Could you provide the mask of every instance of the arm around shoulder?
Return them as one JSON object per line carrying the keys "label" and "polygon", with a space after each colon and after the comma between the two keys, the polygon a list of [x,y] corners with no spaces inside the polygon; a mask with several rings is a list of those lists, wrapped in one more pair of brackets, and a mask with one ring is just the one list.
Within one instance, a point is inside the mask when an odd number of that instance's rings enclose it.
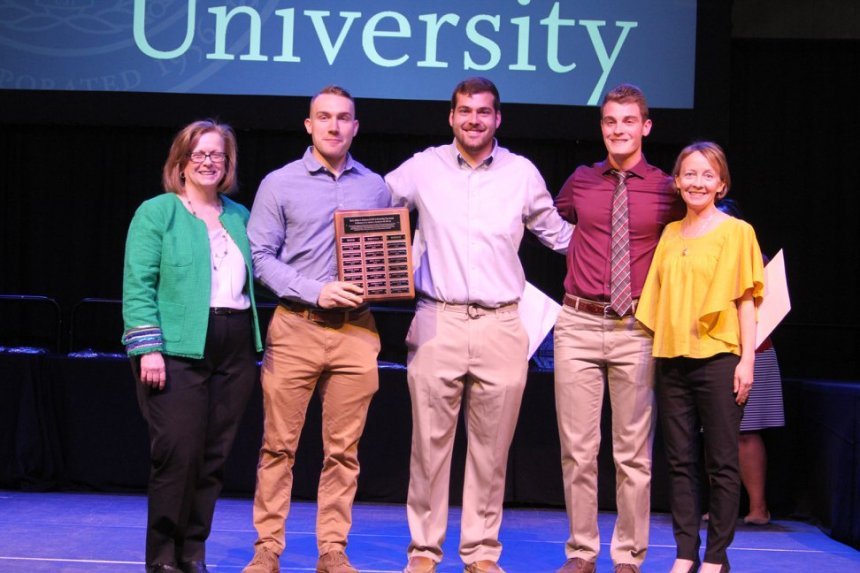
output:
{"label": "arm around shoulder", "polygon": [[527,203],[525,217],[525,225],[543,244],[561,254],[566,254],[573,232],[573,225],[563,218],[556,206],[543,178],[535,167],[531,164],[532,168],[527,179]]}

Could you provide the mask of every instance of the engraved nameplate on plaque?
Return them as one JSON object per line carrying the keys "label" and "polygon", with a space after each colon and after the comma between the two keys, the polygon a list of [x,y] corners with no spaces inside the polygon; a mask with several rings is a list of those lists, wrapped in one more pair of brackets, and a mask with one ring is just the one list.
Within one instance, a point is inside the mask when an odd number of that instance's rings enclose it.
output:
{"label": "engraved nameplate on plaque", "polygon": [[371,301],[410,299],[414,297],[414,283],[412,269],[411,239],[408,210],[404,208],[335,211],[336,250],[339,280],[356,284],[364,289],[364,300]]}

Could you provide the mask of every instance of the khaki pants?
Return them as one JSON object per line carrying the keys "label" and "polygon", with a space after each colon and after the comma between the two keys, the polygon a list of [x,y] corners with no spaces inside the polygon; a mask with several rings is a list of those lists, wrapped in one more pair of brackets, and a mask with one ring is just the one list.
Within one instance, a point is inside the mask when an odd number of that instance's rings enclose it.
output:
{"label": "khaki pants", "polygon": [[381,346],[372,315],[368,312],[338,327],[324,326],[278,306],[269,328],[261,376],[264,401],[264,432],[258,467],[253,516],[258,535],[255,546],[265,546],[280,555],[285,547],[285,521],[289,512],[293,477],[292,470],[308,404],[316,387],[319,391],[322,405],[322,437],[324,457],[318,492],[317,535],[319,553],[345,549],[352,520],[351,513],[359,474],[358,447],[371,398],[378,388],[377,356]]}
{"label": "khaki pants", "polygon": [[407,515],[412,539],[408,551],[410,557],[423,556],[440,562],[448,517],[451,458],[458,415],[462,404],[465,411],[468,446],[464,482],[460,548],[461,559],[467,563],[482,560],[497,561],[502,550],[498,537],[501,522],[508,452],[516,424],[526,379],[528,339],[515,306],[493,312],[432,302],[420,301],[408,334],[408,380],[412,403],[413,431]]}
{"label": "khaki pants", "polygon": [[563,306],[554,331],[555,396],[561,446],[565,499],[571,532],[565,549],[567,558],[577,557],[590,561],[596,559],[600,549],[597,521],[597,456],[600,444],[600,419],[605,385],[608,386],[612,415],[612,441],[616,475],[616,499],[618,515],[610,546],[612,562],[640,565],[644,561],[649,541],[651,463],[655,420],[654,361],[652,357],[652,339],[633,317],[606,318]]}

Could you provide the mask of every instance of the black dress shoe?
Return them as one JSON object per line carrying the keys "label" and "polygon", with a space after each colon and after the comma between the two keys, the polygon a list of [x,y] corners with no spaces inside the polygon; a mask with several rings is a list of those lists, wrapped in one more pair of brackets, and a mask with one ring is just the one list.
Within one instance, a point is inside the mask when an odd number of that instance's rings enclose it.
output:
{"label": "black dress shoe", "polygon": [[209,572],[204,561],[200,560],[201,561],[180,562],[179,567],[183,573],[209,573]]}
{"label": "black dress shoe", "polygon": [[182,570],[178,568],[173,564],[156,564],[152,565],[146,565],[146,573],[181,573]]}

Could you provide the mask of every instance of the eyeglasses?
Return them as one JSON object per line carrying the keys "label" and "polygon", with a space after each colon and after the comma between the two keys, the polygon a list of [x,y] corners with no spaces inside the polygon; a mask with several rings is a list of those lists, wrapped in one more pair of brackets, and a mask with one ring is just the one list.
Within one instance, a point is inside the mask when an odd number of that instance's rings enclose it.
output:
{"label": "eyeglasses", "polygon": [[208,158],[213,163],[223,163],[226,159],[227,155],[223,152],[211,152],[207,153],[197,151],[187,154],[191,162],[196,163],[203,163]]}

